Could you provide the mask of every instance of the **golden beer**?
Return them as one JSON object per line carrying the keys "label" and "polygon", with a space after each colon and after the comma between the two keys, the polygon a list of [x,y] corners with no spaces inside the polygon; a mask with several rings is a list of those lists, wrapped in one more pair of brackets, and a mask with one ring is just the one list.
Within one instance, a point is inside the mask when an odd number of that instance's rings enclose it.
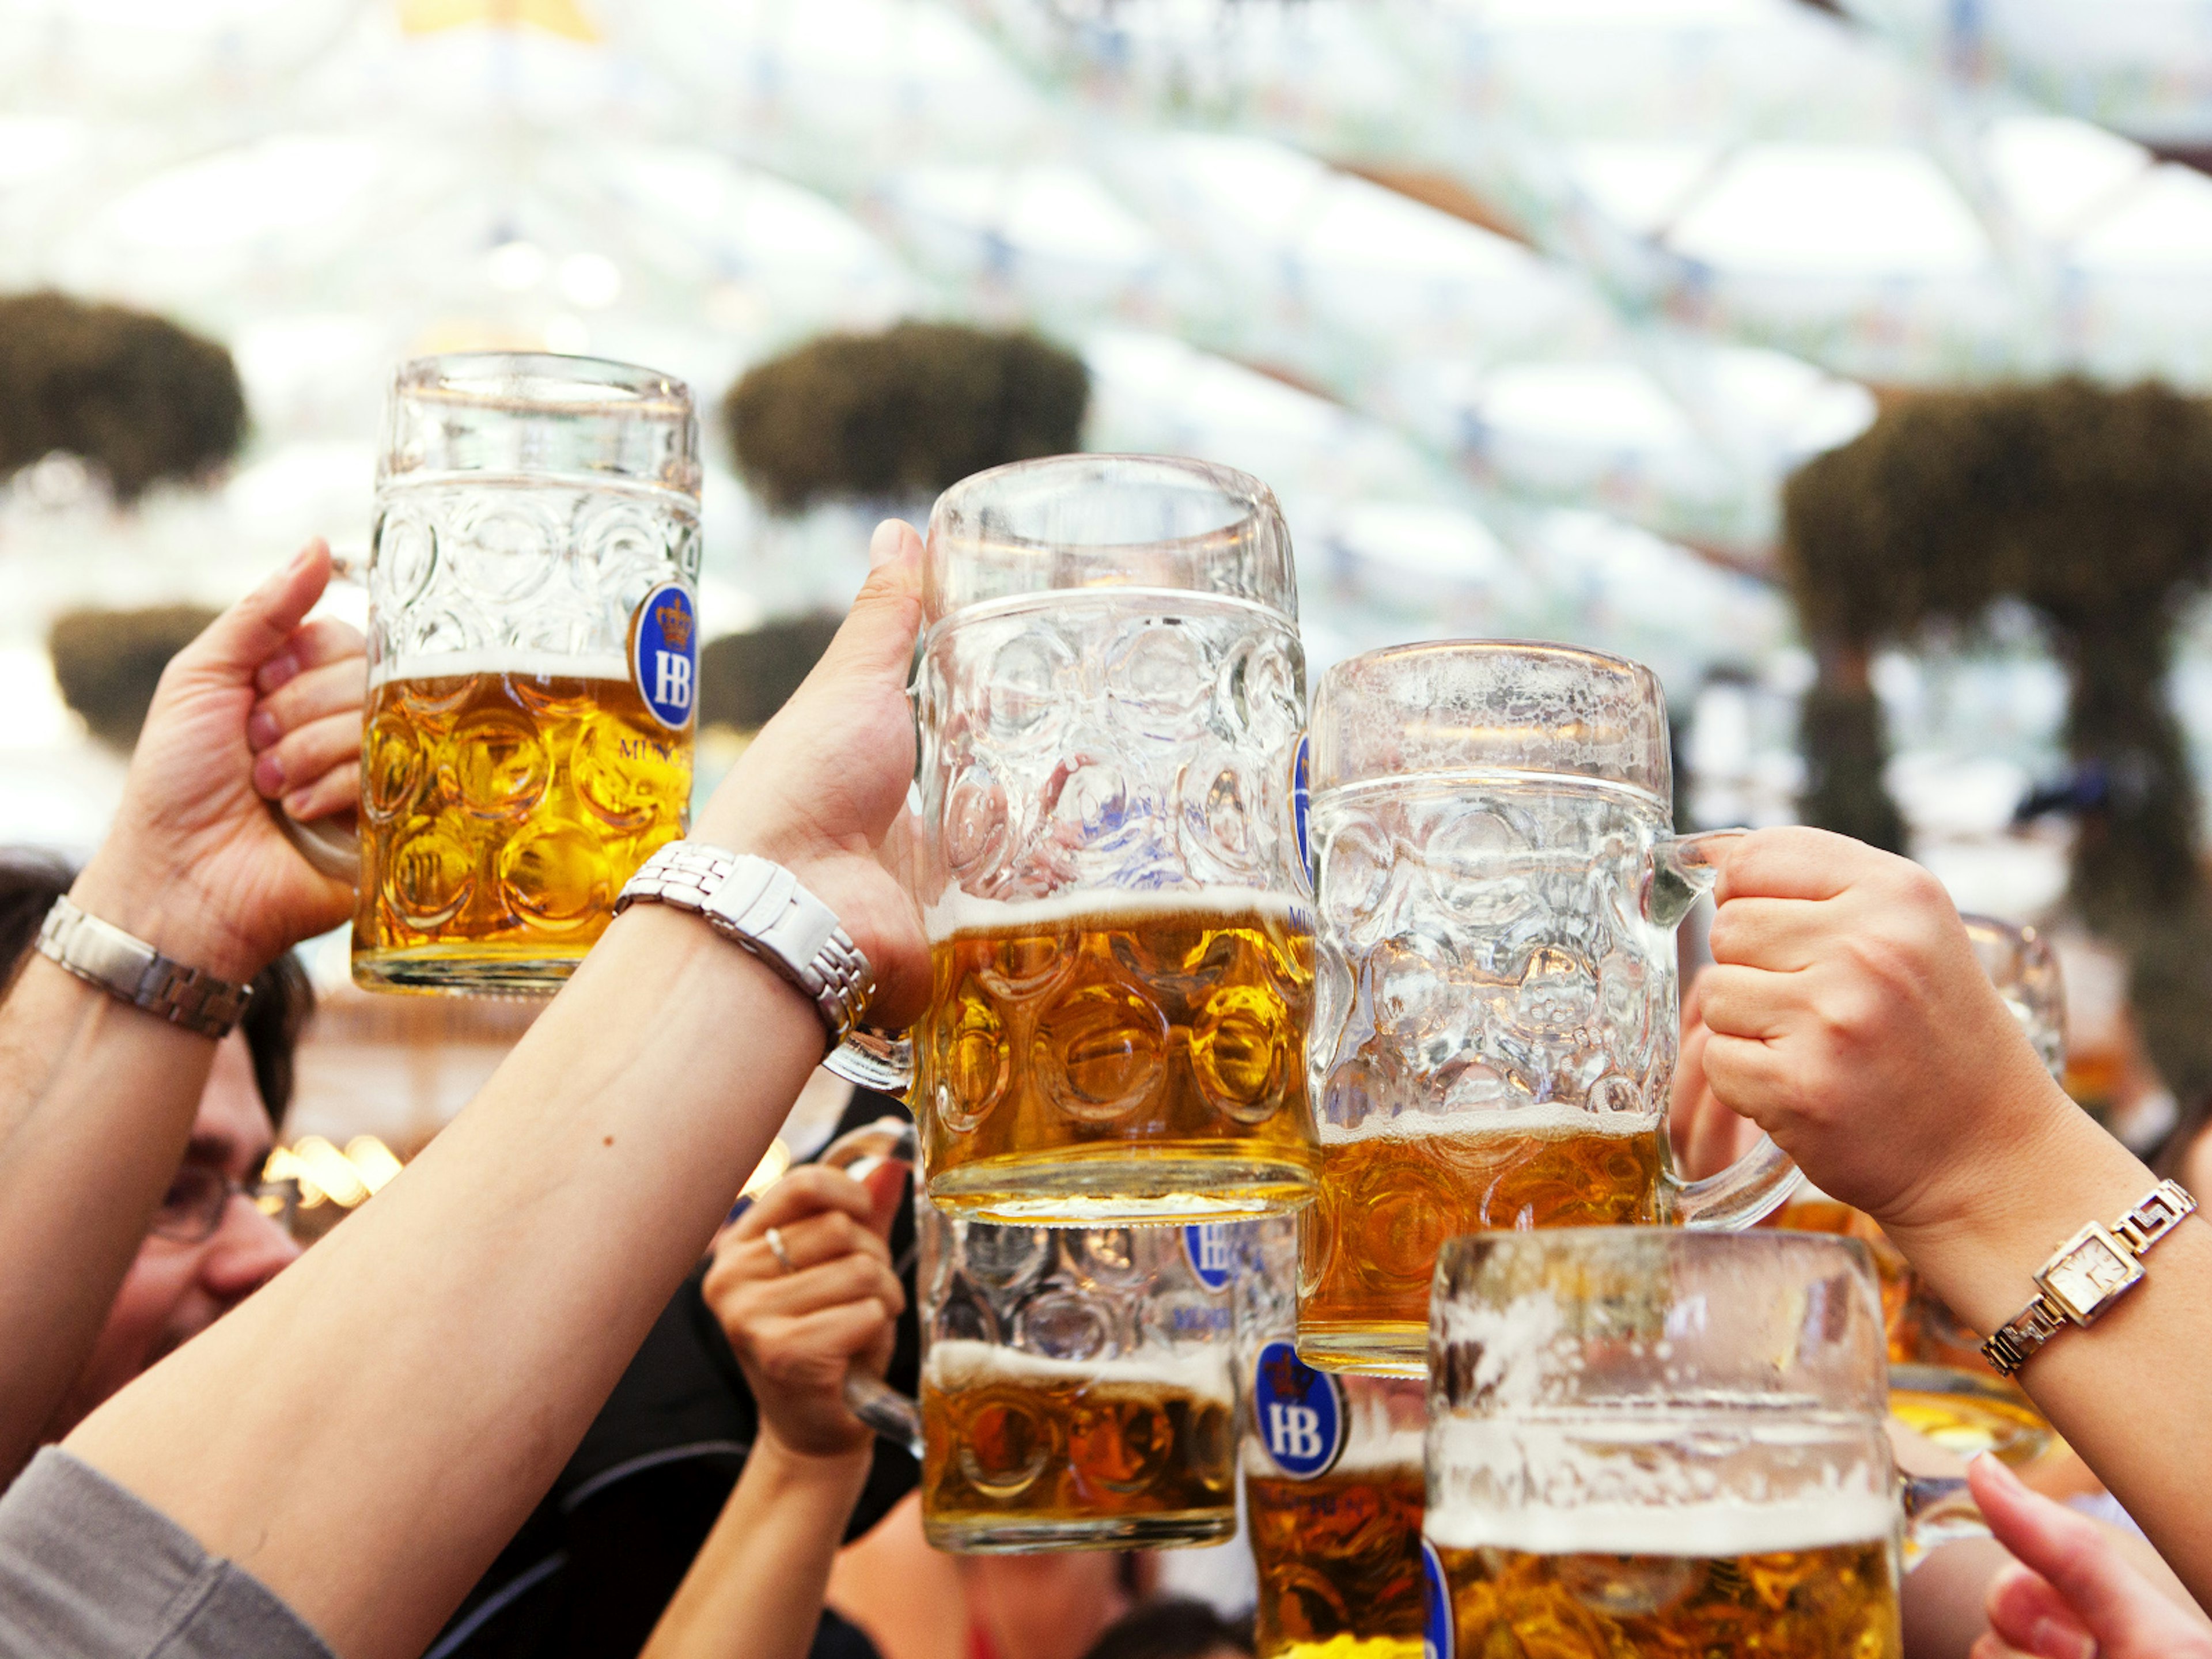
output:
{"label": "golden beer", "polygon": [[1423,1621],[1420,1539],[1425,1491],[1417,1438],[1407,1462],[1337,1469],[1307,1480],[1245,1472],[1244,1502],[1259,1583],[1255,1640],[1259,1659],[1420,1659]]}
{"label": "golden beer", "polygon": [[1534,1109],[1480,1115],[1371,1117],[1349,1132],[1329,1126],[1322,1129],[1322,1183],[1316,1202],[1302,1216],[1297,1352],[1305,1362],[1328,1369],[1419,1376],[1425,1356],[1431,1279],[1439,1247],[1454,1236],[1486,1231],[1646,1223],[1656,1218],[1662,1168],[1658,1125],[1628,1115]]}
{"label": "golden beer", "polygon": [[1232,1389],[1225,1368],[1218,1358],[1074,1361],[1044,1358],[970,1339],[933,1342],[922,1376],[923,1464],[921,1486],[925,1533],[939,1547],[970,1552],[1035,1548],[1156,1547],[1218,1541],[1234,1534]]}
{"label": "golden beer", "polygon": [[1317,1161],[1303,1058],[1314,972],[1310,930],[1286,901],[1248,890],[1212,894],[1196,890],[1158,897],[1094,895],[1014,906],[957,899],[952,917],[932,916],[933,992],[930,1011],[915,1032],[916,1106],[931,1198],[951,1212],[1008,1221],[1204,1220],[1284,1209],[1311,1192]]}
{"label": "golden beer", "polygon": [[[1587,1518],[1588,1535],[1573,1540],[1626,1547],[1537,1553],[1505,1542],[1488,1547],[1447,1542],[1454,1528],[1429,1528],[1449,1592],[1458,1659],[1619,1659],[1630,1655],[1695,1659],[1753,1654],[1763,1659],[1897,1659],[1902,1651],[1897,1558],[1885,1506],[1867,1499],[1836,1498],[1778,1508],[1697,1506],[1601,1517],[1570,1509],[1540,1516],[1546,1530],[1572,1534]],[[1856,1518],[1870,1529],[1857,1537],[1838,1536],[1838,1524]],[[1772,1547],[1792,1534],[1803,1540],[1795,1547]],[[1497,1528],[1501,1541],[1515,1528]]]}
{"label": "golden beer", "polygon": [[605,929],[621,886],[653,852],[684,832],[692,780],[690,734],[657,722],[617,661],[605,676],[519,672],[463,658],[436,659],[477,671],[386,678],[371,689],[364,724],[362,794],[362,867],[353,940],[355,977],[363,984],[416,988],[536,982],[573,968]]}

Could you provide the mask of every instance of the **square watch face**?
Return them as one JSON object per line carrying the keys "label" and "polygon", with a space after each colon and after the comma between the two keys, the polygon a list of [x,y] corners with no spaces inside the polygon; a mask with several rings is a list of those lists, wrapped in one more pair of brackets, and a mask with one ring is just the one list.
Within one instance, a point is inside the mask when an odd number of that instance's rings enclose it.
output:
{"label": "square watch face", "polygon": [[2037,1278],[2076,1322],[2085,1322],[2119,1291],[2143,1277],[2144,1268],[2101,1228],[2092,1226],[2069,1243],[2062,1256]]}

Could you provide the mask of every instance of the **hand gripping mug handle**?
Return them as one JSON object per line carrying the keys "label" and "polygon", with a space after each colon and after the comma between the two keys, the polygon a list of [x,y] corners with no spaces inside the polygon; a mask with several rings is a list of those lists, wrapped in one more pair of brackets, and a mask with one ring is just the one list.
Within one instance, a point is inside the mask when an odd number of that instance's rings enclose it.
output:
{"label": "hand gripping mug handle", "polygon": [[[849,1369],[842,1391],[844,1402],[855,1417],[878,1436],[907,1450],[919,1463],[923,1453],[922,1422],[918,1404],[881,1379]],[[823,1166],[843,1170],[860,1180],[884,1163],[899,1162],[911,1166],[918,1164],[918,1136],[912,1122],[886,1115],[847,1133],[826,1148],[817,1161]]]}
{"label": "hand gripping mug handle", "polygon": [[[1685,1183],[1666,1176],[1667,1200],[1672,1218],[1681,1225],[1705,1230],[1735,1231],[1751,1225],[1784,1203],[1801,1179],[1800,1172],[1769,1137],[1762,1133],[1757,1144],[1733,1165],[1711,1176]],[[1665,928],[1678,926],[1698,898],[1711,890],[1729,848],[1750,831],[1729,828],[1667,839],[1654,849],[1643,885],[1642,908],[1646,918]]]}
{"label": "hand gripping mug handle", "polygon": [[[302,822],[291,817],[276,800],[265,805],[282,832],[308,864],[320,874],[358,887],[361,866],[361,844],[358,831],[327,818]],[[362,556],[332,551],[331,580],[366,586],[366,561]]]}

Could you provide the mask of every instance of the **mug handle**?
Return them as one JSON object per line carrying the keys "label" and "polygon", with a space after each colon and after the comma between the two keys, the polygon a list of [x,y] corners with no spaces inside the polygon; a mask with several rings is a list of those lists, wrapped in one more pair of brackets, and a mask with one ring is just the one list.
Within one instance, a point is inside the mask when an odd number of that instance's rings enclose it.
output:
{"label": "mug handle", "polygon": [[[923,1453],[922,1422],[918,1403],[878,1377],[849,1370],[841,1392],[848,1409],[878,1436],[906,1449],[919,1463]],[[886,1162],[918,1164],[918,1134],[912,1122],[888,1115],[850,1131],[830,1144],[816,1161],[821,1165],[846,1171],[859,1180]],[[917,1192],[916,1202],[927,1202]]]}
{"label": "mug handle", "polygon": [[1899,1474],[1899,1501],[1905,1518],[1903,1542],[1904,1565],[1908,1571],[1932,1548],[1958,1540],[1992,1536],[1990,1529],[1971,1494],[1968,1483],[1964,1478],[1912,1476]]}
{"label": "mug handle", "polygon": [[[1762,1134],[1757,1144],[1731,1167],[1698,1181],[1680,1182],[1668,1172],[1664,1184],[1671,1218],[1680,1224],[1702,1230],[1737,1231],[1753,1224],[1784,1204],[1802,1179],[1800,1171],[1768,1136]],[[1653,850],[1643,884],[1642,909],[1647,919],[1665,928],[1678,926],[1698,898],[1711,890],[1728,848],[1750,832],[1741,829],[1723,829],[1664,840]]]}
{"label": "mug handle", "polygon": [[[347,827],[325,818],[305,823],[291,818],[276,800],[265,805],[286,838],[317,872],[358,887],[361,866],[361,842],[357,829]],[[331,580],[366,589],[368,560],[363,554],[331,550]]]}

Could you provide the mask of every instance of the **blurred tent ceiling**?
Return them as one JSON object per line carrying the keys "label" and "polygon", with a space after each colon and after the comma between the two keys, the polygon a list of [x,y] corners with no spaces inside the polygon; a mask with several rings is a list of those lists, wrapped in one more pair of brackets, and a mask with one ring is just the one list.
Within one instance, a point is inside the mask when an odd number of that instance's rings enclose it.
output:
{"label": "blurred tent ceiling", "polygon": [[[160,493],[127,520],[51,467],[0,495],[0,562],[19,605],[0,623],[0,678],[22,679],[47,617],[66,604],[227,597],[303,534],[365,535],[377,409],[393,360],[422,350],[513,344],[634,358],[685,375],[708,404],[744,366],[818,331],[924,315],[1033,325],[1079,349],[1094,373],[1090,445],[1200,453],[1254,470],[1279,489],[1298,539],[1316,664],[1393,637],[1465,631],[1544,633],[1645,656],[1686,698],[1715,671],[1787,690],[1806,677],[1783,600],[1764,580],[1787,469],[1863,428],[1885,389],[2076,371],[2212,388],[2212,181],[2138,143],[2212,142],[2212,1],[1851,0],[1849,19],[1789,0],[0,0],[0,287],[55,286],[155,307],[232,345],[256,422],[251,451],[215,491]],[[864,508],[771,520],[729,474],[720,434],[709,439],[708,629],[843,600],[860,574]],[[2050,746],[2041,727],[2019,737],[2021,766]]]}

